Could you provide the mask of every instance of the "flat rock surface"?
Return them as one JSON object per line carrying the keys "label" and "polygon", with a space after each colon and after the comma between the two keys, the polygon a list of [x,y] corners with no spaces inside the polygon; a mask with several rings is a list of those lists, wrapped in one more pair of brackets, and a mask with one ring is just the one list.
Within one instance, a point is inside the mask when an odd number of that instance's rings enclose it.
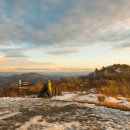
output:
{"label": "flat rock surface", "polygon": [[99,107],[92,104],[86,104],[75,102],[66,101],[62,101],[57,99],[52,99],[32,98],[0,98],[0,130],[35,130],[66,130],[130,130],[130,112],[117,110],[103,107]]}

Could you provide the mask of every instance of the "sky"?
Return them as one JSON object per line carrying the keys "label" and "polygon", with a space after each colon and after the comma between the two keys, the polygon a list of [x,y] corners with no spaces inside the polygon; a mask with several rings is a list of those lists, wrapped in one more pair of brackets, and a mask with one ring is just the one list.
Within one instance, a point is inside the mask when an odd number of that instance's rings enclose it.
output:
{"label": "sky", "polygon": [[90,71],[96,68],[101,68],[104,66],[120,63],[121,64],[130,64],[130,59],[129,61],[130,53],[130,0],[0,0],[0,72],[47,72],[86,71]]}

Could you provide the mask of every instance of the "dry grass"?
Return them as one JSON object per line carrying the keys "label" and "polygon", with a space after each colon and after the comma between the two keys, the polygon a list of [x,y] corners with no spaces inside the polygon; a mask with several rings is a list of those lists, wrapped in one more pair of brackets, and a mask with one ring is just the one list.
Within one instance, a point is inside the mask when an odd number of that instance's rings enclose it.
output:
{"label": "dry grass", "polygon": [[108,102],[106,101],[102,102],[100,102],[95,105],[98,106],[104,106],[109,108],[118,109],[124,111],[130,111],[130,108],[129,107],[117,104]]}
{"label": "dry grass", "polygon": [[107,86],[100,86],[102,87],[98,88],[98,92],[105,95],[112,96],[117,97],[115,96],[121,95],[121,96],[129,98],[130,96],[130,84],[129,83],[125,81],[121,83],[122,82],[113,81],[109,81],[107,84]]}
{"label": "dry grass", "polygon": [[127,98],[127,101],[130,102],[130,98]]}
{"label": "dry grass", "polygon": [[129,107],[117,104],[105,101],[101,102],[96,102],[87,100],[81,101],[72,100],[75,102],[82,103],[95,104],[97,106],[103,106],[109,108],[116,109],[124,111],[130,111],[130,108]]}

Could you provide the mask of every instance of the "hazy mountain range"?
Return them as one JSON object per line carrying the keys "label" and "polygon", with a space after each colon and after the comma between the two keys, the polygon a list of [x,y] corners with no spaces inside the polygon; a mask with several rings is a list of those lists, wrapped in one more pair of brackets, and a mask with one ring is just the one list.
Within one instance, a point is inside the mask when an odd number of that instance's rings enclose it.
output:
{"label": "hazy mountain range", "polygon": [[[40,73],[22,73],[18,72],[20,73],[16,72],[18,73],[12,72],[7,73],[9,72],[1,72],[0,75],[0,87],[4,87],[9,85],[10,83],[15,82],[15,83],[19,81],[17,80],[26,80],[30,82],[28,83],[34,83],[39,82],[37,81],[43,82],[47,81],[49,79],[54,80],[58,80],[62,78],[66,78],[68,77],[75,76],[75,77],[83,74],[79,72],[78,74],[78,72],[76,73],[77,72],[73,73],[69,72],[59,73],[46,73],[48,74],[44,73],[46,74]],[[88,74],[87,72],[86,75]]]}
{"label": "hazy mountain range", "polygon": [[34,83],[39,81],[43,81],[43,82],[48,80],[46,79],[59,79],[60,77],[64,77],[62,76],[49,76],[41,74],[35,73],[24,73],[22,74],[15,74],[7,76],[0,76],[0,87],[9,86],[7,85],[13,82],[15,82],[15,83],[19,81],[17,80],[26,80],[30,82],[28,83]]}

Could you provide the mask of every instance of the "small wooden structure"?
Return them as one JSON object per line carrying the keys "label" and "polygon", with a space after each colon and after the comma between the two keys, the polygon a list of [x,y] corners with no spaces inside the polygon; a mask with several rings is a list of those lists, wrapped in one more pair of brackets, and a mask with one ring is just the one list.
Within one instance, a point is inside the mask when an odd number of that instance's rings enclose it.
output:
{"label": "small wooden structure", "polygon": [[24,80],[20,80],[18,81],[19,95],[24,97],[25,96],[25,92],[29,90],[29,82]]}

